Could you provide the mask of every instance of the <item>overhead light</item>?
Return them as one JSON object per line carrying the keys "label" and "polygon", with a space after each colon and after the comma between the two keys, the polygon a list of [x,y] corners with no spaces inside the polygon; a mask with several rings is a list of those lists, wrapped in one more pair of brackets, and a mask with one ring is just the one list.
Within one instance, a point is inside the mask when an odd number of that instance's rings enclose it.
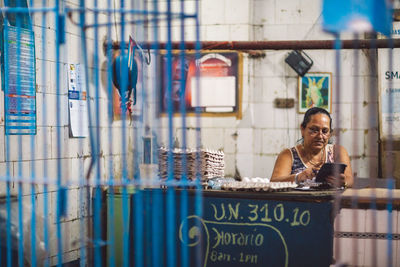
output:
{"label": "overhead light", "polygon": [[374,31],[379,32],[385,35],[390,35],[392,27],[392,15],[393,11],[391,1],[389,0],[323,0],[322,12],[323,22],[323,29],[329,32],[335,32],[337,33],[345,31],[358,32],[356,33],[370,32]]}

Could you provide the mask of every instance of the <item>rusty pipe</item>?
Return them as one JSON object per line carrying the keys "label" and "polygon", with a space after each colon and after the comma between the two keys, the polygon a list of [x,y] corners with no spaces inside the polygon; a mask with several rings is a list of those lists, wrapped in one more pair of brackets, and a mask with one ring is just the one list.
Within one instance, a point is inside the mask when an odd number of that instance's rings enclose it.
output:
{"label": "rusty pipe", "polygon": [[[200,42],[200,48],[203,50],[278,50],[308,50],[331,49],[335,49],[335,40],[304,40],[300,41],[204,41]],[[389,39],[364,39],[362,40],[341,40],[340,45],[340,49],[360,49],[383,48],[400,48],[400,39],[393,39],[391,45]],[[144,42],[140,44],[142,48],[151,49],[166,49],[168,44],[164,42],[154,43]],[[190,41],[185,41],[185,50],[194,50],[196,47],[196,42]],[[103,45],[106,50],[108,47],[112,49],[120,49],[120,42],[114,42],[110,45],[105,42]],[[171,42],[171,49],[175,49],[179,50],[181,46],[181,42]]]}

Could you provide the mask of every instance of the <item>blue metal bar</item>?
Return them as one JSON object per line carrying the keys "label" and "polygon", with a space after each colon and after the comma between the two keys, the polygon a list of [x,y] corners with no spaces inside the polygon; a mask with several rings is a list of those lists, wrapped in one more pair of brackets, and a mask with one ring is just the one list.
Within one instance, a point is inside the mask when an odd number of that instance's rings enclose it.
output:
{"label": "blue metal bar", "polygon": [[[394,187],[393,166],[393,160],[390,156],[386,161],[388,174],[388,178],[389,178],[387,186],[388,186],[388,201],[387,205],[388,217],[388,247],[387,251],[388,267],[393,266],[393,210],[393,191]],[[388,136],[386,147],[386,151],[391,151],[393,147],[393,130],[392,123],[389,123]],[[389,44],[390,48],[388,50],[389,64],[388,68],[391,72],[393,69],[393,40],[389,35]],[[394,105],[393,101],[393,97],[389,97],[389,113],[392,113]],[[392,79],[389,79],[389,88],[392,88]]]}
{"label": "blue metal bar", "polygon": [[[86,30],[87,29],[89,28],[100,27],[104,27],[110,25],[115,25],[115,24],[119,25],[123,23],[126,25],[127,24],[132,24],[137,25],[144,24],[150,22],[151,22],[151,20],[145,19],[139,19],[135,20],[132,20],[121,22],[101,23],[93,24],[89,24],[85,25]],[[193,15],[186,15],[182,14],[182,15],[178,15],[174,16],[171,18],[172,20],[176,19],[180,19],[182,16],[185,18],[194,18],[197,16]],[[167,18],[164,19],[167,20]]]}
{"label": "blue metal bar", "polygon": [[2,7],[1,9],[0,7],[0,12],[7,13],[23,13],[21,14],[28,13],[28,14],[32,13],[54,11],[55,9],[55,7],[45,7],[39,8],[29,7],[28,9],[24,7]]}
{"label": "blue metal bar", "polygon": [[[123,266],[127,267],[129,263],[129,209],[128,211],[129,204],[129,200],[127,188],[125,184],[128,178],[127,165],[127,160],[126,153],[122,153],[122,177],[121,179],[123,184],[122,191],[122,199],[123,235]],[[121,134],[122,140],[122,144],[121,151],[126,151],[126,120],[125,122],[127,108],[124,101],[125,99],[124,97],[126,93],[127,79],[128,72],[122,71],[122,81],[120,81],[121,103],[121,112],[122,130]],[[121,48],[120,59],[120,68],[123,70],[125,61],[124,59],[126,51],[122,46]],[[125,44],[125,27],[123,22],[121,25],[121,44]],[[124,0],[120,0],[120,3],[122,10],[125,4]],[[121,13],[121,21],[125,21],[125,13]]]}
{"label": "blue metal bar", "polygon": [[[62,267],[62,254],[63,250],[62,237],[63,236],[61,226],[62,207],[61,206],[63,201],[62,198],[63,198],[61,186],[62,186],[62,167],[61,158],[62,154],[61,131],[61,119],[60,112],[56,112],[56,124],[57,122],[56,131],[57,159],[57,197],[56,220],[57,246],[57,266]],[[61,106],[61,90],[60,79],[59,79],[61,71],[60,70],[60,36],[57,32],[56,37],[56,45],[55,49],[56,63],[56,78],[57,76],[56,91],[57,96],[56,99],[56,106],[59,107]],[[60,12],[59,14],[60,6],[60,0],[56,0],[55,7],[55,18],[56,30],[59,31],[60,29]]]}
{"label": "blue metal bar", "polygon": [[[48,170],[46,161],[43,161],[43,177],[44,181],[43,188],[43,212],[44,216],[43,221],[44,219],[43,225],[44,229],[43,237],[44,235],[44,243],[45,251],[48,252],[50,251],[49,240],[49,227],[48,220],[49,216],[48,197]],[[43,45],[42,64],[41,69],[43,74],[42,77],[42,84],[46,84],[47,65],[45,60],[46,56],[46,47],[47,46]],[[48,153],[47,148],[47,136],[43,133],[43,157],[47,158]],[[47,105],[43,104],[43,113],[42,112],[43,120],[43,125],[47,125]],[[46,36],[46,27],[42,27],[42,44],[45,44],[47,40]],[[47,20],[46,18],[47,12],[45,11],[42,17],[42,25],[47,25]],[[49,257],[45,257],[44,266],[47,267],[50,265],[49,261]],[[42,4],[44,5],[46,4],[46,0],[42,0]],[[43,103],[45,98],[45,92],[43,92]]]}
{"label": "blue metal bar", "polygon": [[[196,117],[196,148],[198,152],[196,158],[196,181],[195,204],[195,214],[201,218],[203,216],[202,195],[201,179],[201,175],[199,171],[201,169],[199,153],[201,146],[201,134],[200,130],[201,125],[200,116],[200,109],[196,107],[195,111]],[[197,15],[195,21],[196,29],[195,52],[196,61],[200,59],[201,54],[200,53],[201,46],[200,39],[200,25],[199,18]],[[202,257],[203,254],[202,247],[203,244],[201,240],[200,243],[196,248],[196,262],[197,266],[202,266],[204,260]],[[199,79],[200,75],[199,67],[196,63],[196,87],[200,89],[200,83]],[[195,14],[199,14],[199,2],[200,1],[196,0]],[[200,220],[196,220],[196,226],[201,230],[201,225]],[[197,94],[196,99],[200,100],[200,90],[197,90]],[[203,240],[203,238],[200,239]]]}
{"label": "blue metal bar", "polygon": [[[20,266],[24,266],[24,248],[23,243],[24,243],[23,220],[24,215],[23,212],[23,194],[22,183],[18,183],[18,227],[19,231],[18,258],[18,262]],[[21,43],[18,41],[21,40],[21,27],[22,25],[21,20],[22,18],[18,16],[16,21],[17,33],[17,47],[16,51],[17,63],[17,70],[21,70]],[[22,136],[18,134],[18,177],[22,177]],[[21,103],[20,99],[17,99],[17,113],[19,114],[21,110]],[[21,94],[21,83],[17,82],[17,95],[20,96]],[[17,71],[17,81],[21,81],[20,73],[21,72]],[[17,5],[21,6],[20,0],[17,0]]]}
{"label": "blue metal bar", "polygon": [[[171,5],[171,1],[167,0],[167,7],[168,16],[167,25],[167,90],[167,102],[168,124],[168,141],[169,145],[168,156],[168,172],[167,179],[170,180],[174,179],[174,172],[173,147],[174,140],[173,131],[173,116],[172,93],[172,36]],[[166,220],[167,232],[166,240],[167,252],[167,266],[172,267],[176,265],[175,257],[176,259],[174,239],[175,241],[175,191],[173,187],[168,187],[167,192],[167,204],[166,213],[167,222]]]}
{"label": "blue metal bar", "polygon": [[[107,199],[108,203],[107,208],[109,212],[109,216],[107,218],[108,225],[107,226],[107,238],[109,237],[108,243],[110,254],[108,254],[108,266],[112,267],[116,265],[115,252],[115,233],[116,235],[115,226],[115,197],[114,186],[111,186],[108,191]],[[113,155],[113,135],[111,125],[112,125],[113,111],[113,97],[108,100],[108,122],[110,126],[108,130],[108,145],[109,155]],[[110,48],[107,48],[107,91],[109,96],[113,96],[112,74],[112,52]],[[110,157],[109,162],[109,181],[114,184],[113,163],[113,159],[114,158]],[[107,26],[107,40],[109,44],[111,41],[111,16],[108,16],[107,21],[110,23]],[[107,0],[107,7],[110,8],[111,6],[111,0]]]}
{"label": "blue metal bar", "polygon": [[[163,262],[164,256],[164,251],[163,247],[164,241],[163,237],[164,237],[162,218],[163,218],[162,213],[163,210],[162,205],[162,196],[161,190],[155,190],[152,195],[153,200],[152,221],[152,256],[153,262],[152,266],[155,267],[161,266]],[[157,42],[159,33],[158,29],[159,21],[157,16],[153,15],[154,17],[154,28],[153,39]],[[154,14],[158,14],[158,0],[153,0],[153,6]],[[157,84],[153,84],[153,99],[157,99]],[[159,68],[155,63],[154,68],[154,74],[156,77],[160,77]],[[154,54],[159,56],[159,48],[157,44],[154,48]],[[165,64],[162,61],[161,64]],[[158,127],[155,128],[159,129]]]}
{"label": "blue metal bar", "polygon": [[[144,204],[148,202],[143,200],[144,195],[143,196],[142,187],[136,188],[134,196],[135,202],[135,213],[130,215],[135,217],[135,220],[131,220],[133,224],[130,229],[134,231],[135,235],[135,253],[136,257],[132,260],[135,266],[145,266],[144,251],[144,244],[146,233],[145,235],[144,221],[147,216],[143,216],[144,214]],[[140,93],[142,97],[140,102],[136,101],[136,105],[141,105],[141,115],[136,117],[136,124],[133,128],[133,160],[132,164],[133,168],[133,179],[140,183],[143,181],[140,175],[139,162],[139,150],[143,141],[139,137],[139,131],[143,133],[142,127],[141,126],[143,121],[141,121],[145,115],[143,113],[145,112],[143,103],[146,100],[144,95],[144,77],[143,73],[145,69],[145,65],[143,61],[139,61],[142,63],[138,65],[141,66],[140,71],[137,78],[142,81],[142,87]],[[133,49],[132,61],[135,61],[135,49]],[[133,1],[131,1],[131,5],[133,8],[135,7]],[[132,19],[135,14],[131,12]],[[126,20],[123,20],[124,24],[126,24]],[[131,89],[131,85],[129,85],[129,90]],[[139,89],[136,84],[136,89]],[[139,36],[140,39],[143,36]],[[131,206],[131,210],[133,210]]]}
{"label": "blue metal bar", "polygon": [[[6,244],[7,252],[6,250],[7,262],[7,267],[11,267],[13,263],[12,260],[11,247],[12,249],[11,224],[12,211],[11,206],[11,190],[10,186],[11,180],[11,175],[10,168],[11,170],[10,151],[10,139],[9,135],[5,135],[6,147],[5,154],[6,158],[6,208],[7,212],[6,227],[7,228],[6,235]],[[8,49],[8,45],[4,45],[4,62],[8,62],[9,53]],[[8,35],[8,27],[4,27],[4,40],[8,40],[9,36]],[[4,24],[8,26],[8,20],[6,15],[4,18]],[[8,104],[9,104],[6,100],[5,103],[6,111],[8,108]],[[9,88],[5,88],[5,92],[7,92]],[[7,75],[4,79],[8,79]]]}
{"label": "blue metal bar", "polygon": [[[190,66],[186,66],[185,53],[185,22],[184,13],[185,9],[183,0],[181,0],[180,3],[181,18],[180,21],[180,33],[181,37],[180,44],[180,63],[180,110],[182,121],[182,148],[184,151],[187,149],[186,126],[186,103],[185,99],[186,91],[187,73],[187,69]],[[188,241],[188,224],[185,223],[182,230],[184,243],[182,241],[181,258],[181,263],[183,267],[189,266],[189,248],[186,242]],[[186,219],[188,215],[188,195],[187,188],[183,187],[181,194],[181,211],[180,209],[181,217],[181,221]],[[187,162],[186,153],[183,153],[182,160],[182,182],[186,182],[188,180],[187,173]]]}
{"label": "blue metal bar", "polygon": [[[36,176],[35,163],[34,165],[35,155],[35,136],[31,135],[31,147],[30,145],[31,153],[31,175],[32,179],[31,190],[31,266],[34,267],[37,265],[36,250],[36,230],[37,232],[36,225],[36,192],[34,183]],[[33,7],[33,0],[30,0],[30,4],[29,7]],[[37,114],[37,110],[35,113]],[[36,103],[36,98],[35,101]]]}
{"label": "blue metal bar", "polygon": [[[100,154],[91,155],[98,158],[96,166],[95,177],[95,188],[94,211],[93,217],[94,223],[94,262],[95,266],[102,267],[101,254],[101,248],[102,244],[101,235],[101,231],[100,212],[102,195],[101,194],[101,189],[99,185],[101,177],[100,160]],[[95,88],[99,88],[99,69],[98,60],[99,62],[98,53],[99,53],[98,44],[99,39],[98,34],[98,30],[96,27],[94,31],[94,35],[93,72],[93,76]],[[96,141],[95,146],[97,147],[97,151],[100,151],[100,119],[99,96],[99,90],[95,90],[95,110],[97,115],[96,118]],[[96,25],[98,18],[98,14],[96,11],[94,14],[94,21]],[[97,7],[99,1],[95,0],[94,2],[94,6]]]}
{"label": "blue metal bar", "polygon": [[134,195],[135,203],[135,220],[131,220],[134,225],[132,225],[132,229],[135,229],[135,257],[133,260],[135,264],[133,265],[136,266],[140,266],[138,267],[144,266],[144,259],[143,255],[144,251],[143,246],[143,230],[144,232],[143,221],[145,216],[143,216],[144,212],[143,205],[144,205],[143,200],[143,195],[142,190],[138,189],[135,193]]}

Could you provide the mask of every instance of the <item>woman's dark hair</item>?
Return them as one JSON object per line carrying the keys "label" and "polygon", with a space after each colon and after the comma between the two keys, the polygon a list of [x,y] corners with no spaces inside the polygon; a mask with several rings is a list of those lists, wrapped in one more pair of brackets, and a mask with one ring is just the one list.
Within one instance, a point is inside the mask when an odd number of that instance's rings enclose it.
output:
{"label": "woman's dark hair", "polygon": [[324,114],[328,116],[330,120],[330,129],[332,132],[332,119],[329,112],[322,108],[317,107],[313,107],[309,109],[308,109],[305,114],[303,120],[303,121],[301,124],[301,126],[303,129],[307,127],[305,126],[310,122],[311,118],[311,116],[319,113]]}

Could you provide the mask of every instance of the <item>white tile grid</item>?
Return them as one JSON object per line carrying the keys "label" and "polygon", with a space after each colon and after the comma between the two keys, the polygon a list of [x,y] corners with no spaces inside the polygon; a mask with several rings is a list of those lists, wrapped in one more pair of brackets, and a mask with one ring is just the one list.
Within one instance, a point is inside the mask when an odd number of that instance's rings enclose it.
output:
{"label": "white tile grid", "polygon": [[205,25],[207,26],[203,26],[201,30],[202,30],[201,34],[203,42],[204,41],[223,41],[230,40],[230,33],[226,25]]}
{"label": "white tile grid", "polygon": [[291,91],[291,88],[286,88],[286,82],[285,77],[281,76],[276,76],[278,77],[264,77],[263,80],[262,93],[263,93],[262,97],[262,101],[265,102],[270,102],[270,103],[274,102],[275,98],[289,97],[287,92]]}
{"label": "white tile grid", "polygon": [[225,23],[228,24],[247,24],[251,23],[251,17],[252,19],[251,13],[250,15],[251,9],[250,4],[252,4],[252,0],[225,0],[225,11],[224,9],[225,17]]}
{"label": "white tile grid", "polygon": [[[358,120],[358,127],[362,129],[369,129],[378,127],[378,120],[377,113],[378,107],[376,103],[369,103],[365,106],[364,103],[362,103],[357,102],[352,104],[352,119],[350,120],[354,121]],[[351,127],[354,128],[353,124]]]}
{"label": "white tile grid", "polygon": [[225,167],[224,171],[225,173],[225,177],[234,177],[235,173],[236,161],[236,154],[230,153],[225,153],[224,155]]}
{"label": "white tile grid", "polygon": [[50,88],[51,80],[51,78],[49,74],[49,68],[54,65],[53,63],[46,60],[44,60],[36,58],[36,86],[38,87],[37,94],[45,92],[49,92]]}
{"label": "white tile grid", "polygon": [[296,102],[298,95],[298,77],[287,77],[286,80],[286,90],[282,90],[282,92],[286,91],[283,95],[288,98],[294,98]]}
{"label": "white tile grid", "polygon": [[326,50],[324,54],[325,58],[324,62],[325,62],[324,68],[325,68],[324,72],[331,72],[333,80],[332,81],[332,85],[335,89],[336,88],[335,85],[334,75],[337,75],[336,70],[336,50]]}
{"label": "white tile grid", "polygon": [[[357,266],[361,266],[363,265],[366,253],[365,252],[365,239],[336,238],[335,238],[334,243],[334,254],[337,261],[339,262]],[[335,221],[334,228],[336,232],[366,232],[366,210],[354,209],[341,209],[339,214],[336,216]]]}
{"label": "white tile grid", "polygon": [[[79,250],[73,250],[75,251],[71,251],[63,253],[62,256],[63,262],[66,263],[72,261],[73,261],[79,258],[80,252]],[[50,261],[50,265],[53,266],[57,265],[58,263],[58,258],[57,251],[55,251],[55,253],[51,256]]]}
{"label": "white tile grid", "polygon": [[[4,123],[3,125],[0,125],[0,144],[4,144],[1,146],[0,153],[0,163],[5,161],[5,153],[6,139],[7,141],[5,134],[4,135],[5,129]],[[0,172],[1,174],[1,170]]]}
{"label": "white tile grid", "polygon": [[321,18],[322,6],[322,2],[317,0],[300,0],[300,11],[301,9],[300,18],[300,23],[303,24],[307,24],[312,23],[312,24],[316,23],[320,24]]}
{"label": "white tile grid", "polygon": [[262,134],[263,130],[258,128],[256,128],[253,130],[253,134],[254,150],[254,154],[261,154],[262,152]]}
{"label": "white tile grid", "polygon": [[236,153],[237,148],[236,147],[237,139],[236,134],[237,136],[237,130],[234,128],[225,128],[224,131],[224,136],[223,140],[224,148],[224,153]]}
{"label": "white tile grid", "polygon": [[366,228],[366,210],[358,209],[341,209],[339,213],[339,214],[336,215],[335,220],[334,227],[335,231],[346,232],[364,232]]}
{"label": "white tile grid", "polygon": [[[377,78],[369,76],[363,76],[364,82],[364,86],[359,90],[364,90],[364,101],[369,102],[367,103],[372,102],[376,103],[378,100],[379,92],[379,88]],[[371,85],[378,85],[375,87],[376,86],[373,87],[369,85]]]}
{"label": "white tile grid", "polygon": [[275,22],[275,0],[253,0],[253,18],[252,23],[256,25],[265,24],[274,24]]}
{"label": "white tile grid", "polygon": [[275,9],[276,23],[279,24],[299,24],[300,22],[301,13],[300,6],[300,0],[293,0],[291,1],[276,1],[275,4]]}
{"label": "white tile grid", "polygon": [[288,25],[287,28],[287,35],[286,40],[293,40],[291,41],[298,40],[306,40],[309,32],[309,29],[307,29],[312,27],[312,25],[308,26],[310,27],[305,27],[305,25],[299,24],[295,24],[293,25]]}
{"label": "white tile grid", "polygon": [[202,138],[202,143],[204,148],[213,149],[214,149],[218,150],[223,148],[223,144],[224,134],[223,129],[211,128],[204,129],[203,127],[201,134]]}
{"label": "white tile grid", "polygon": [[[350,50],[352,51],[353,59],[354,62],[353,67],[351,71],[351,75],[354,76],[360,75],[363,76],[369,76],[373,75],[371,72],[371,70],[368,53],[364,52],[367,50]],[[357,51],[358,57],[358,67],[357,69],[357,65],[355,62],[355,51]]]}
{"label": "white tile grid", "polygon": [[287,51],[273,51],[271,52],[266,52],[266,56],[263,58],[254,60],[254,76],[257,77],[277,77],[286,75],[285,68],[286,63],[284,62],[285,56],[286,58]]}
{"label": "white tile grid", "polygon": [[274,119],[272,115],[271,117],[271,110],[273,110],[273,104],[271,103],[265,103],[261,104],[254,104],[254,111],[253,115],[254,121],[254,125],[257,125],[257,127],[262,128],[273,128],[274,124]]}
{"label": "white tile grid", "polygon": [[284,149],[289,147],[291,146],[285,143],[292,138],[288,138],[288,130],[281,130],[271,129],[269,130],[267,129],[263,131],[262,136],[262,146],[262,153],[265,154],[278,154]]}
{"label": "white tile grid", "polygon": [[255,123],[254,112],[254,105],[252,105],[243,108],[242,116],[241,120],[238,120],[236,126],[238,128],[245,128],[254,127]]}
{"label": "white tile grid", "polygon": [[[388,254],[389,248],[388,240],[383,240],[377,239],[379,240],[365,239],[365,253],[364,266],[389,266],[390,259]],[[396,259],[398,252],[397,246],[399,242],[392,242],[392,264],[396,264]]]}
{"label": "white tile grid", "polygon": [[321,16],[317,22],[316,22],[312,28],[310,28],[306,36],[307,36],[306,40],[335,40],[334,35],[330,34],[323,30],[321,22],[322,20]]}
{"label": "white tile grid", "polygon": [[340,132],[340,136],[338,139],[336,136],[336,144],[340,144],[337,142],[339,141],[341,145],[345,148],[349,154],[350,157],[361,157],[365,154],[364,137],[364,131],[362,130],[345,130],[347,131],[342,131]]}
{"label": "white tile grid", "polygon": [[[352,120],[354,116],[352,118],[352,104],[348,103],[348,104],[345,103],[341,104],[343,103],[338,104],[332,103],[332,111],[331,115],[332,119],[332,126],[333,128],[348,129],[352,128],[351,125]],[[360,116],[355,116],[356,119],[360,118],[358,117]]]}
{"label": "white tile grid", "polygon": [[[80,224],[84,223],[82,217],[81,219],[72,221],[69,222],[70,231],[68,232],[69,236],[70,246],[69,245],[70,250],[75,250],[79,250],[81,246],[84,246],[84,244],[81,244],[81,242],[80,237],[81,239]],[[80,251],[78,251],[78,255],[80,255],[79,252]]]}
{"label": "white tile grid", "polygon": [[[235,127],[239,121],[237,120],[235,116],[231,116],[229,117],[201,117],[201,127],[212,128],[226,128]],[[244,110],[244,108],[242,105],[242,110]],[[195,125],[192,127],[196,127]],[[194,117],[193,117],[194,119],[196,118]]]}
{"label": "white tile grid", "polygon": [[[35,136],[31,135],[8,135],[8,136],[4,138],[3,143],[4,141],[4,153],[7,154],[7,148],[9,152],[9,153],[8,156],[9,154],[8,160],[11,161],[27,160],[31,159],[31,138],[35,138]],[[8,141],[8,147],[6,143],[6,142]]]}
{"label": "white tile grid", "polygon": [[356,173],[356,176],[364,178],[375,177],[377,177],[378,173],[378,161],[377,157],[363,157],[359,159],[358,158],[354,158],[350,161],[352,162],[353,173]]}
{"label": "white tile grid", "polygon": [[251,76],[253,77],[250,77],[251,86],[250,97],[250,102],[254,103],[258,103],[263,102],[263,96],[264,92],[268,89],[263,85],[263,82],[264,78]]}
{"label": "white tile grid", "polygon": [[[353,77],[341,77],[341,91],[333,90],[332,94],[332,98],[333,102],[338,103],[347,103],[362,102],[364,97],[364,91],[359,89],[363,88],[363,81],[364,81],[363,77],[355,76],[351,76]],[[358,78],[358,88],[354,88],[354,80]]]}
{"label": "white tile grid", "polygon": [[200,2],[200,10],[201,8],[200,17],[200,21],[201,21],[203,25],[221,24],[225,23],[225,6],[226,2],[224,1],[204,0]]}
{"label": "white tile grid", "polygon": [[[52,62],[55,62],[55,45],[54,47],[55,41],[55,33],[54,29],[46,29],[45,33],[43,35],[42,28],[38,27],[34,27],[35,37],[35,57],[41,59],[45,59]],[[46,45],[42,45],[44,40]]]}
{"label": "white tile grid", "polygon": [[252,34],[254,35],[250,36],[251,40],[262,40],[264,39],[263,34],[263,26],[261,25],[253,25],[252,30]]}
{"label": "white tile grid", "polygon": [[254,170],[253,177],[258,177],[269,178],[271,177],[275,162],[277,156],[259,154],[254,156],[254,162],[255,162],[254,166]]}
{"label": "white tile grid", "polygon": [[348,264],[352,266],[363,266],[365,255],[365,239],[339,238],[334,238],[334,257],[337,263]]}
{"label": "white tile grid", "polygon": [[253,173],[254,165],[254,157],[256,157],[252,154],[241,154],[237,153],[236,155],[237,167],[242,178],[243,177],[254,177],[254,171]]}
{"label": "white tile grid", "polygon": [[273,25],[265,24],[263,26],[263,40],[286,40],[287,36],[288,36],[287,31],[288,33],[288,25],[284,24],[277,24]]}
{"label": "white tile grid", "polygon": [[274,128],[277,129],[285,129],[288,131],[298,126],[294,124],[297,110],[296,110],[294,106],[293,108],[275,108],[273,113],[274,117]]}
{"label": "white tile grid", "polygon": [[253,134],[254,136],[253,129],[251,128],[241,128],[237,130],[238,137],[237,138],[237,153],[254,153],[254,147]]}
{"label": "white tile grid", "polygon": [[[348,49],[348,50],[343,49],[341,50],[340,51],[340,71],[341,77],[351,76],[355,74],[353,72],[354,66],[354,53],[352,49]],[[360,69],[364,67],[365,66],[358,66],[359,68]]]}
{"label": "white tile grid", "polygon": [[235,24],[229,26],[230,38],[230,40],[235,41],[248,41],[252,35],[252,28],[250,25],[246,24]]}
{"label": "white tile grid", "polygon": [[376,157],[378,157],[378,151],[379,147],[378,138],[378,129],[369,129],[364,131],[364,140],[365,154],[368,155]]}

